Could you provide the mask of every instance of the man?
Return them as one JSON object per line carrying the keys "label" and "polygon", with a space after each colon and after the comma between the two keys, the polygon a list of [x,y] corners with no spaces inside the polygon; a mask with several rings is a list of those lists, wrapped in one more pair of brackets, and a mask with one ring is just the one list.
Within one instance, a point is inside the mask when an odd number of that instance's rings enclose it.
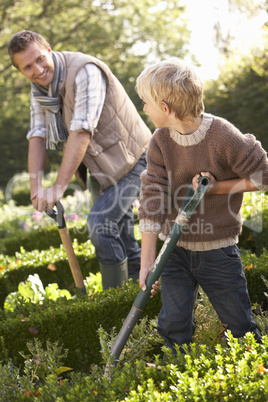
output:
{"label": "man", "polygon": [[[30,177],[30,188],[32,205],[39,211],[46,211],[54,207],[55,202],[61,199],[73,175],[79,172],[85,173],[85,167],[91,172],[90,181],[94,204],[88,216],[88,230],[100,264],[104,289],[119,286],[131,276],[135,281],[139,276],[140,256],[140,248],[134,237],[134,227],[132,203],[139,195],[140,175],[146,166],[145,153],[152,133],[141,119],[133,104],[120,83],[105,64],[94,57],[77,52],[54,52],[46,40],[40,34],[25,30],[19,32],[12,37],[8,48],[10,57],[14,66],[31,81],[31,123],[27,137],[29,141],[28,166]],[[42,188],[42,177],[47,157],[48,149],[62,148],[64,144],[64,151],[62,160],[55,183],[51,188]],[[86,185],[85,175],[80,176]]]}

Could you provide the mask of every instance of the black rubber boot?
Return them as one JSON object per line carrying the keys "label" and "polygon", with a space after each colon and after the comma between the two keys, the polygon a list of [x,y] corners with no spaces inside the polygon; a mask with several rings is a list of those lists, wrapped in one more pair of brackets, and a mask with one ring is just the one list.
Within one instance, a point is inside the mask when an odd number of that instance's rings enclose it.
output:
{"label": "black rubber boot", "polygon": [[260,331],[259,327],[255,328],[252,332],[254,335],[255,339],[257,343],[262,344],[262,335]]}
{"label": "black rubber boot", "polygon": [[122,287],[124,281],[127,282],[128,280],[128,272],[127,259],[125,259],[125,260],[119,263],[115,264],[104,264],[100,263],[100,271],[102,275],[102,282],[103,290],[105,290],[111,287]]}
{"label": "black rubber boot", "polygon": [[140,266],[136,264],[130,264],[129,262],[128,267],[128,279],[132,278],[133,283],[135,283],[139,280],[139,276]]}

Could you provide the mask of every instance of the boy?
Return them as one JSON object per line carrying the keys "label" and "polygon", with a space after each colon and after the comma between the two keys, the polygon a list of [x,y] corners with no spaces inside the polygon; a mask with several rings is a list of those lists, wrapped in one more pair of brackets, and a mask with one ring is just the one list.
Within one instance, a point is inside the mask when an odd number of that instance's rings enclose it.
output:
{"label": "boy", "polygon": [[200,171],[209,176],[212,184],[208,190],[202,202],[190,219],[166,265],[161,277],[162,308],[158,320],[158,332],[164,338],[166,345],[174,350],[175,345],[189,344],[192,340],[195,328],[193,310],[199,285],[203,288],[219,317],[235,337],[242,337],[248,330],[254,333],[257,341],[261,341],[261,335],[254,320],[245,277],[237,244],[242,225],[240,210],[244,191],[261,190],[268,190],[268,163],[266,153],[254,136],[249,134],[243,135],[228,121],[204,112],[203,97],[203,85],[194,68],[176,58],[158,63],[145,69],[137,79],[136,89],[144,104],[144,112],[148,114],[157,128],[150,142],[147,158],[147,168],[142,175],[142,192],[139,216],[142,241],[140,280],[140,287],[145,290],[145,280],[155,260],[157,235],[164,241],[182,204],[183,197],[193,177],[193,183],[196,188]]}

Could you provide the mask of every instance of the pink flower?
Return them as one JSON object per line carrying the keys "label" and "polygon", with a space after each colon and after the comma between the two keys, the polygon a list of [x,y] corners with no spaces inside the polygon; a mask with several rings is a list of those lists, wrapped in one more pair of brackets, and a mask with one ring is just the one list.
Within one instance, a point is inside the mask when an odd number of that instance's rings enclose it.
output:
{"label": "pink flower", "polygon": [[73,213],[72,213],[67,216],[66,215],[66,220],[69,221],[75,221],[81,219],[77,213],[75,212]]}
{"label": "pink flower", "polygon": [[139,207],[140,206],[140,202],[137,198],[135,201],[134,199],[133,206],[134,207]]}
{"label": "pink flower", "polygon": [[79,220],[80,218],[78,214],[76,213],[75,212],[72,216],[72,219],[75,220]]}
{"label": "pink flower", "polygon": [[40,221],[42,219],[43,215],[42,213],[36,210],[35,210],[33,214],[32,215],[32,219],[36,221]]}
{"label": "pink flower", "polygon": [[26,231],[29,231],[30,229],[29,225],[25,222],[24,222],[20,224],[21,228]]}

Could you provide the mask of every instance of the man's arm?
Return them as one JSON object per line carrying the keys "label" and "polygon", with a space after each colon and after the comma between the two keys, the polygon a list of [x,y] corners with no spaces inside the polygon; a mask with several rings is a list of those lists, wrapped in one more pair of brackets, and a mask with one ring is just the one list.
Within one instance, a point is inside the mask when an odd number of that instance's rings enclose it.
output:
{"label": "man's arm", "polygon": [[103,106],[106,94],[106,83],[101,70],[93,64],[87,64],[78,73],[75,80],[76,92],[75,98],[74,111],[70,125],[70,132],[65,147],[62,161],[57,178],[53,186],[47,189],[39,187],[40,191],[32,192],[32,200],[35,207],[40,211],[47,210],[53,208],[55,202],[61,199],[70,181],[83,159],[90,141],[91,134],[97,126]]}
{"label": "man's arm", "polygon": [[28,157],[28,169],[30,176],[30,189],[31,199],[34,207],[38,210],[37,200],[32,198],[38,191],[42,189],[42,183],[43,173],[47,158],[47,152],[44,138],[38,137],[33,137],[29,140]]}
{"label": "man's arm", "polygon": [[[40,211],[52,209],[56,202],[61,199],[68,185],[76,171],[82,161],[87,149],[90,139],[90,133],[86,132],[71,132],[65,145],[64,153],[59,171],[55,182],[53,186],[49,188],[43,188],[40,182],[36,183],[38,187],[34,186],[35,192],[31,192],[31,199],[35,208]],[[31,165],[37,167],[38,165],[38,155],[31,157]],[[41,151],[36,149],[37,152]],[[41,166],[41,160],[40,162],[40,168]]]}
{"label": "man's arm", "polygon": [[62,194],[62,196],[68,185],[83,159],[89,144],[90,140],[90,132],[71,132],[67,140],[61,165],[55,182],[54,187],[58,188]]}

